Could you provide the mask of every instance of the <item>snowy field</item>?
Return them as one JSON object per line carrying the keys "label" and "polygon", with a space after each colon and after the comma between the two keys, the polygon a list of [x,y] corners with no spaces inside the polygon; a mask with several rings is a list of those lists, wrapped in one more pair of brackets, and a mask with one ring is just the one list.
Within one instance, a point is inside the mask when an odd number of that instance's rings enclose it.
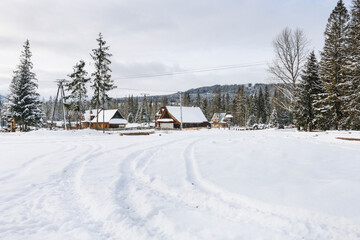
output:
{"label": "snowy field", "polygon": [[289,240],[304,239],[323,240],[338,239],[360,239],[360,143],[335,139],[340,136],[345,137],[360,138],[360,132],[299,133],[293,130],[237,131],[211,130],[172,132],[161,132],[148,136],[123,136],[104,134],[93,131],[63,132],[40,131],[27,133],[0,133],[0,239],[174,239],[186,240],[191,239],[284,239]]}

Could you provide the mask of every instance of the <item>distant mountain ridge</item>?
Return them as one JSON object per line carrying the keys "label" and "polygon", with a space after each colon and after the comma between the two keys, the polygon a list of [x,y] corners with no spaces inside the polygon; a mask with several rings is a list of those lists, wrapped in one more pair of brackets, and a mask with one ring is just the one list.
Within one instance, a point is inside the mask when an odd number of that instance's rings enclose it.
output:
{"label": "distant mountain ridge", "polygon": [[[243,84],[221,85],[217,85],[194,88],[188,90],[180,93],[189,93],[191,99],[194,100],[196,99],[197,93],[199,91],[201,99],[205,99],[212,100],[215,96],[218,90],[220,90],[222,94],[229,94],[230,100],[234,99],[237,93],[239,87],[244,87],[244,94],[247,95],[258,93],[261,88],[264,92],[265,86],[268,86],[268,88],[270,95],[273,95],[275,89],[274,84],[257,83],[255,84]],[[149,96],[151,99],[161,101],[162,98],[167,97],[170,102],[177,102],[179,98],[178,92],[173,94],[165,95]],[[141,97],[139,99],[141,102]],[[123,98],[119,100],[123,100]]]}

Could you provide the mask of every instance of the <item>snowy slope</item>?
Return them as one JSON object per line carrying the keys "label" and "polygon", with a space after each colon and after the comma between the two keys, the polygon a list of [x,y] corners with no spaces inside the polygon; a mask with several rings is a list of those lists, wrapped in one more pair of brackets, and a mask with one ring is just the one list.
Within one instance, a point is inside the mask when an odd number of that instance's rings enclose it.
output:
{"label": "snowy slope", "polygon": [[300,133],[286,130],[242,131],[208,130],[158,133],[148,136],[119,136],[85,130],[76,132],[56,132],[42,131],[26,133],[0,134],[1,165],[0,172],[0,239],[327,239],[360,239],[360,151],[359,142],[349,142],[336,139],[337,136],[360,137],[359,133],[336,132],[324,133]]}

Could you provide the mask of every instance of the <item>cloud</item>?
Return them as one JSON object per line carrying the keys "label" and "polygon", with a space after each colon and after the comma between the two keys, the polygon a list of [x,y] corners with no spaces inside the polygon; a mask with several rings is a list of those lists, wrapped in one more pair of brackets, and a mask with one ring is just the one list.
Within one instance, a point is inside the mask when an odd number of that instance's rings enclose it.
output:
{"label": "cloud", "polygon": [[[4,93],[11,79],[12,72],[18,63],[23,42],[29,38],[33,54],[34,70],[38,76],[40,93],[47,97],[57,90],[52,81],[58,78],[65,78],[72,70],[72,66],[82,58],[87,64],[92,62],[90,55],[92,49],[96,47],[96,39],[99,32],[103,33],[113,55],[112,60],[113,77],[211,67],[265,61],[270,61],[273,56],[271,41],[286,26],[303,28],[315,50],[321,50],[323,42],[323,32],[329,15],[336,4],[336,0],[276,0],[272,1],[260,0],[222,0],[201,0],[193,1],[171,0],[106,0],[102,1],[90,0],[55,0],[51,1],[41,0],[15,0],[0,2],[0,77],[0,93]],[[115,81],[120,85],[129,88],[145,88],[141,90],[183,90],[203,85],[266,82],[267,77],[266,66],[178,76]],[[93,69],[88,65],[89,73]],[[351,0],[344,1],[349,5]]]}

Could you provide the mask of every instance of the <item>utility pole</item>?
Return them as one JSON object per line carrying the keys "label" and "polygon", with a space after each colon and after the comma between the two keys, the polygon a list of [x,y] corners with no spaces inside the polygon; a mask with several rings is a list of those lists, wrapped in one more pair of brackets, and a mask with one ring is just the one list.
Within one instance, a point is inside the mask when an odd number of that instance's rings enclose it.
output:
{"label": "utility pole", "polygon": [[52,129],[55,113],[57,101],[58,101],[59,93],[60,92],[62,102],[64,122],[64,127],[66,131],[67,127],[66,122],[66,117],[65,100],[65,94],[63,86],[63,84],[67,82],[65,79],[57,79],[56,81],[58,85],[57,94],[55,99],[54,104],[52,115],[51,124],[50,129]]}
{"label": "utility pole", "polygon": [[182,96],[181,92],[179,92],[180,100],[180,130],[184,129],[183,128],[183,124],[182,111]]}
{"label": "utility pole", "polygon": [[2,116],[3,105],[2,100],[0,95],[0,129],[4,128],[3,127],[3,123]]}
{"label": "utility pole", "polygon": [[103,117],[103,125],[102,123],[103,129],[103,133],[105,133],[105,96],[104,89],[102,95],[102,99],[103,111],[102,109]]}

